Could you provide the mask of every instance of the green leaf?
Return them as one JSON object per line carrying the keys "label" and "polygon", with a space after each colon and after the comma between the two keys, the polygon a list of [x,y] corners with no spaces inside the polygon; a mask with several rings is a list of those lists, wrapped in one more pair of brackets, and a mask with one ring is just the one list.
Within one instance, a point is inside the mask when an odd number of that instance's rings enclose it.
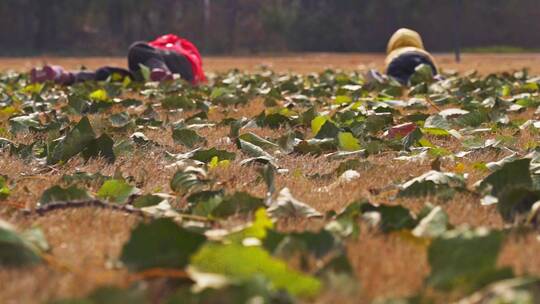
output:
{"label": "green leaf", "polygon": [[[377,132],[382,130],[393,123],[393,115],[390,113],[374,113],[376,114],[369,115],[366,119],[365,124],[365,128],[370,132]],[[401,87],[400,90],[401,92]]]}
{"label": "green leaf", "polygon": [[187,197],[187,202],[189,203],[189,207],[191,207],[195,206],[200,203],[212,198],[218,197],[220,198],[224,196],[224,190],[219,190],[215,191],[204,191],[196,192],[192,194]]}
{"label": "green leaf", "polygon": [[357,138],[355,138],[353,134],[349,132],[340,132],[338,135],[338,142],[341,149],[347,151],[356,151],[361,149],[359,142]]}
{"label": "green leaf", "polygon": [[336,143],[335,139],[331,138],[325,139],[313,139],[301,141],[294,149],[294,151],[303,154],[312,154],[319,155],[325,152],[332,151],[336,149]]}
{"label": "green leaf", "polygon": [[423,136],[423,134],[420,128],[416,128],[402,139],[403,148],[404,150],[408,150],[413,146],[419,142],[419,141]]}
{"label": "green leaf", "polygon": [[343,237],[349,237],[358,238],[360,231],[359,220],[362,213],[362,206],[365,202],[354,202],[350,204],[334,217],[334,219],[325,226],[325,229],[329,231],[337,234]]}
{"label": "green leaf", "polygon": [[216,148],[212,148],[208,150],[197,150],[193,155],[191,158],[192,159],[207,163],[211,161],[213,157],[218,157],[219,161],[226,160],[234,160],[236,157],[235,153],[229,152],[225,150],[217,150]]}
{"label": "green leaf", "polygon": [[264,115],[263,117],[259,117],[258,124],[262,127],[266,127],[266,126],[272,129],[277,129],[289,123],[292,119],[287,116],[283,115],[279,113],[273,113],[268,115]]}
{"label": "green leaf", "polygon": [[266,164],[259,172],[259,173],[263,179],[266,185],[267,189],[266,198],[269,199],[272,197],[276,190],[275,183],[275,178],[276,168],[270,164]]}
{"label": "green leaf", "polygon": [[263,157],[271,161],[275,161],[275,158],[267,152],[265,151],[260,147],[256,145],[246,141],[239,139],[239,143],[240,149],[248,155],[254,157]]}
{"label": "green leaf", "polygon": [[151,145],[156,143],[151,140],[149,140],[147,136],[144,133],[140,132],[134,132],[130,137],[130,138],[132,141],[134,143],[138,145]]}
{"label": "green leaf", "polygon": [[239,136],[239,139],[245,142],[248,142],[261,148],[262,149],[276,149],[280,146],[270,141],[260,137],[257,135],[253,133],[249,132],[250,133],[246,133]]}
{"label": "green leaf", "polygon": [[202,169],[198,168],[189,167],[184,170],[178,170],[173,177],[170,182],[170,187],[174,192],[181,193],[185,193],[201,187],[207,184],[206,176],[206,172]]}
{"label": "green leaf", "polygon": [[397,206],[381,205],[377,206],[369,203],[365,203],[361,205],[362,214],[374,212],[380,214],[380,220],[378,224],[383,232],[387,233],[400,230],[407,229],[411,229],[415,227],[416,221],[413,216],[411,212],[407,209],[401,206]]}
{"label": "green leaf", "polygon": [[88,160],[92,158],[96,158],[101,157],[105,159],[110,163],[114,163],[116,157],[114,151],[114,142],[112,138],[106,134],[102,134],[99,138],[95,139],[88,143],[87,147],[81,152],[85,160]]}
{"label": "green leaf", "polygon": [[54,146],[54,148],[47,157],[47,164],[55,164],[61,161],[66,161],[77,154],[84,150],[87,146],[90,143],[94,140],[95,134],[87,117],[85,115],[74,128],[69,131],[67,135]]}
{"label": "green leaf", "polygon": [[[317,113],[315,108],[316,107],[312,106],[304,112],[300,114],[299,121],[302,125],[306,127],[310,127],[311,125],[312,130],[312,134],[315,135],[316,133],[314,129],[313,130],[314,125],[311,124],[313,120],[317,117]],[[320,123],[319,128],[320,130],[320,128],[324,122]]]}
{"label": "green leaf", "polygon": [[417,66],[416,65],[415,71],[411,76],[409,80],[409,81],[412,86],[417,85],[423,83],[432,81],[433,77],[433,70],[430,65],[425,64],[421,64]]}
{"label": "green leaf", "polygon": [[35,115],[27,115],[25,116],[20,116],[9,119],[10,131],[12,134],[16,134],[22,132],[28,132],[32,126],[36,128],[40,127],[40,124]]}
{"label": "green leaf", "polygon": [[[2,150],[10,147],[14,145],[14,143],[8,139],[0,137],[0,150]],[[2,129],[0,129],[0,130],[4,130]]]}
{"label": "green leaf", "polygon": [[5,200],[10,194],[10,189],[8,186],[7,180],[4,176],[0,175],[0,201],[3,200]]}
{"label": "green leaf", "polygon": [[488,114],[482,111],[474,111],[476,112],[472,112],[462,115],[456,119],[456,123],[462,126],[478,127],[479,126],[483,123],[488,121],[490,119],[489,118]]}
{"label": "green leaf", "polygon": [[540,191],[533,189],[533,181],[530,172],[531,159],[525,158],[506,162],[497,170],[489,175],[479,183],[478,188],[480,192],[496,199],[498,203],[497,207],[503,218],[507,221],[513,221],[516,215],[527,213],[535,202],[540,199]]}
{"label": "green leaf", "polygon": [[446,195],[449,190],[464,190],[466,185],[463,177],[453,173],[448,173],[431,170],[422,175],[408,181],[401,185],[398,194],[399,197],[418,197],[441,194]]}
{"label": "green leaf", "polygon": [[198,216],[210,217],[213,211],[223,202],[223,198],[222,193],[221,195],[217,195],[209,197],[203,200],[197,202],[192,208],[191,213]]}
{"label": "green leaf", "polygon": [[446,118],[438,114],[437,114],[430,116],[426,119],[424,124],[424,128],[431,128],[449,130],[451,127],[451,125]]}
{"label": "green leaf", "polygon": [[133,201],[133,206],[137,208],[141,208],[153,206],[157,205],[165,200],[165,199],[157,195],[144,195],[139,197]]}
{"label": "green leaf", "polygon": [[99,304],[114,304],[121,303],[140,304],[144,304],[149,302],[144,292],[140,289],[130,288],[132,289],[121,289],[117,287],[100,287],[91,293],[88,298],[92,303]]}
{"label": "green leaf", "polygon": [[174,129],[172,135],[174,142],[180,144],[189,148],[194,148],[197,144],[202,143],[206,141],[206,139],[198,135],[196,131],[189,129],[185,128],[182,128],[178,129]]}
{"label": "green leaf", "polygon": [[91,197],[85,189],[81,189],[74,185],[69,187],[66,189],[56,185],[44,191],[39,201],[39,205],[42,206],[53,203],[64,202],[82,201],[90,199]]}
{"label": "green leaf", "polygon": [[182,109],[187,110],[191,110],[195,109],[196,105],[194,101],[185,96],[181,95],[177,96],[171,96],[164,98],[161,102],[163,108],[167,110]]}
{"label": "green leaf", "polygon": [[41,263],[41,258],[39,249],[21,235],[10,225],[0,219],[0,267],[22,267],[35,265]]}
{"label": "green leaf", "polygon": [[497,196],[513,188],[528,188],[532,187],[532,178],[529,170],[531,161],[531,159],[524,158],[505,163],[500,169],[492,173],[481,181],[479,185],[479,190],[483,191],[488,188],[492,188],[490,192],[493,196]]}
{"label": "green leaf", "polygon": [[108,200],[108,201],[113,203],[122,204],[126,202],[130,196],[139,192],[139,189],[135,187],[130,185],[123,180],[116,179],[112,179],[104,182],[100,189],[98,190],[97,194],[99,198]]}
{"label": "green leaf", "polygon": [[268,213],[274,218],[287,217],[300,217],[311,218],[322,217],[322,214],[315,209],[308,205],[294,198],[290,192],[289,188],[283,188],[280,192],[276,200],[272,202],[268,209]]}
{"label": "green leaf", "polygon": [[209,243],[200,249],[191,259],[191,265],[197,269],[197,271],[220,274],[235,280],[242,281],[247,281],[251,280],[256,276],[262,276],[268,279],[277,290],[283,289],[293,295],[303,297],[312,297],[316,296],[321,288],[321,283],[316,279],[290,269],[287,266],[284,262],[270,256],[270,254],[260,247],[245,247],[235,244],[225,245]]}
{"label": "green leaf", "polygon": [[336,124],[328,120],[322,126],[319,131],[316,135],[315,138],[320,139],[332,138],[333,139],[337,137],[341,129],[337,127]]}
{"label": "green leaf", "polygon": [[225,218],[236,214],[240,214],[252,212],[260,208],[264,208],[265,205],[262,199],[250,195],[250,194],[243,192],[237,192],[233,194],[224,197],[220,204],[215,207],[211,212],[212,216],[217,217]]}
{"label": "green leaf", "polygon": [[93,174],[86,172],[76,172],[72,174],[66,174],[61,177],[61,182],[70,185],[88,185],[97,184],[101,185],[106,180],[112,178],[109,176],[105,176],[98,172]]}
{"label": "green leaf", "polygon": [[206,240],[204,236],[188,230],[178,225],[170,219],[159,219],[148,223],[141,223],[132,231],[129,241],[123,246],[120,259],[127,267],[131,271],[140,271],[153,268],[183,268],[187,266],[190,256],[192,256]]}
{"label": "green leaf", "polygon": [[112,127],[117,128],[122,128],[127,126],[131,121],[129,114],[126,112],[119,112],[121,113],[114,114],[109,117],[109,123],[110,121]]}
{"label": "green leaf", "polygon": [[399,97],[403,95],[403,90],[400,84],[396,81],[392,79],[391,79],[389,83],[385,85],[384,89],[381,92],[382,96],[383,95],[394,97]]}
{"label": "green leaf", "polygon": [[356,159],[352,158],[354,159],[349,159],[345,161],[341,162],[335,171],[334,177],[340,177],[344,173],[347,171],[360,169],[360,168],[364,169],[368,169],[374,167],[371,163],[367,161],[363,161],[359,159]]}
{"label": "green leaf", "polygon": [[431,208],[428,214],[423,217],[411,233],[415,236],[418,237],[432,238],[437,237],[445,233],[449,226],[449,221],[448,216],[444,210],[439,206]]}
{"label": "green leaf", "polygon": [[513,278],[499,281],[490,285],[478,292],[473,293],[472,295],[459,301],[461,303],[496,303],[505,304],[509,303],[524,304],[530,304],[534,303],[538,296],[538,290],[540,290],[540,279],[533,277],[523,277],[519,278]]}
{"label": "green leaf", "polygon": [[275,256],[290,259],[298,255],[310,255],[319,260],[320,260],[339,249],[341,249],[341,244],[335,236],[330,232],[324,229],[317,232],[311,232],[285,233],[287,234],[271,231],[268,232],[268,241],[264,242],[265,247]]}
{"label": "green leaf", "polygon": [[[217,275],[211,275],[211,279],[205,274],[198,275],[196,271],[191,271],[192,278],[197,284],[192,288],[185,287],[178,290],[165,304],[199,304],[204,303],[215,304],[222,303],[226,304],[231,303],[270,303],[293,304],[294,300],[287,294],[280,291],[276,291],[272,289],[272,285],[268,280],[263,277],[259,276],[244,282],[236,282],[224,279],[222,283],[218,274],[219,280],[211,280]],[[196,289],[204,289],[198,293]],[[224,282],[227,286],[222,286]]]}
{"label": "green leaf", "polygon": [[79,94],[70,94],[68,97],[68,102],[69,110],[70,110],[79,115],[86,112],[90,107],[91,102],[90,102],[86,96],[83,96]]}
{"label": "green leaf", "polygon": [[517,216],[524,216],[530,211],[534,204],[540,200],[540,190],[533,190],[529,188],[514,187],[514,188],[509,189],[504,192],[499,194],[497,198],[498,201],[497,208],[501,215],[504,220],[509,222],[513,222]]}
{"label": "green leaf", "polygon": [[142,78],[145,82],[147,82],[151,80],[150,77],[151,72],[149,68],[146,66],[140,63],[139,64],[139,70],[141,74]]}
{"label": "green leaf", "polygon": [[212,99],[216,99],[221,97],[227,94],[231,94],[233,92],[229,89],[224,87],[215,87],[212,91],[210,95],[211,100]]}
{"label": "green leaf", "polygon": [[295,133],[291,132],[287,132],[287,133],[280,137],[278,140],[279,147],[282,153],[289,154],[294,151],[295,141],[296,138]]}
{"label": "green leaf", "polygon": [[209,216],[219,218],[226,218],[233,215],[238,214],[250,213],[260,208],[264,208],[265,205],[262,199],[252,196],[245,192],[236,192],[233,194],[224,196],[222,192],[210,192],[206,191],[198,194],[201,196],[198,198],[194,198],[190,196],[189,200],[195,200],[191,205],[193,214],[201,216]]}
{"label": "green leaf", "polygon": [[230,123],[230,128],[229,137],[232,138],[237,138],[239,137],[239,133],[241,129],[245,125],[249,122],[246,118],[241,118],[243,119],[234,120],[231,122]]}
{"label": "green leaf", "polygon": [[126,98],[128,99],[124,99],[119,102],[122,106],[127,108],[130,107],[136,107],[140,106],[144,104],[142,100],[131,98]]}
{"label": "green leaf", "polygon": [[442,236],[433,240],[428,250],[428,258],[431,269],[431,273],[427,279],[427,284],[435,288],[443,290],[461,290],[467,292],[475,290],[495,281],[511,277],[513,272],[508,269],[500,269],[496,268],[498,256],[502,245],[503,235],[501,232],[490,232],[485,229],[480,228],[476,230],[467,230],[449,231]]}

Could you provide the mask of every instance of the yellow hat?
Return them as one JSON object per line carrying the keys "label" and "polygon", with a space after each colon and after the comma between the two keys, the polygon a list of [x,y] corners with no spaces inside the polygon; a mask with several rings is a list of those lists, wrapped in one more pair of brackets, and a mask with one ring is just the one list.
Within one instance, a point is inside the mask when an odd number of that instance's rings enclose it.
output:
{"label": "yellow hat", "polygon": [[387,55],[394,51],[401,48],[408,47],[413,47],[419,49],[424,50],[423,42],[421,36],[415,31],[405,28],[401,28],[394,33],[390,39],[388,43],[387,50]]}

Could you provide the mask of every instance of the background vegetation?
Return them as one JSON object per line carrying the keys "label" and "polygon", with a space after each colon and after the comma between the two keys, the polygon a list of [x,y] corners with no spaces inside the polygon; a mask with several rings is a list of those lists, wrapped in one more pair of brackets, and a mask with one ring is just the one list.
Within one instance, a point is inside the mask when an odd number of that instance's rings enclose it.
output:
{"label": "background vegetation", "polygon": [[540,13],[535,0],[489,0],[461,1],[460,18],[456,18],[455,5],[459,0],[439,0],[435,2],[427,0],[339,0],[164,0],[2,0],[0,6],[0,41],[4,42],[0,55],[22,55],[47,53],[93,55],[122,54],[130,42],[141,39],[149,39],[161,33],[174,32],[194,40],[207,53],[246,53],[292,51],[359,51],[376,52],[384,50],[385,43],[392,31],[401,26],[413,27],[423,33],[428,47],[435,51],[450,51],[454,46],[456,25],[460,32],[463,45],[469,48],[510,45],[523,49],[535,49],[540,47]]}

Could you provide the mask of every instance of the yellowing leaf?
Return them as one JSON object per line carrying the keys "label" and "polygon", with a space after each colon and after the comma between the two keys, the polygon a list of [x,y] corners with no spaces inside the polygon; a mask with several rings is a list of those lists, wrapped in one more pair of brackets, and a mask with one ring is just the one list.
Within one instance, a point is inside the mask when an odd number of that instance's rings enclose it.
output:
{"label": "yellowing leaf", "polygon": [[358,139],[355,138],[352,133],[348,132],[339,132],[338,137],[339,145],[342,150],[349,151],[356,151],[361,149]]}
{"label": "yellowing leaf", "polygon": [[10,189],[8,186],[8,184],[6,179],[4,176],[0,175],[0,201],[7,198],[10,194]]}
{"label": "yellowing leaf", "polygon": [[230,160],[223,160],[219,162],[218,165],[219,166],[225,168],[227,168],[230,164]]}
{"label": "yellowing leaf", "polygon": [[422,138],[417,142],[423,147],[435,148],[436,146],[434,145],[428,140],[424,138]]}
{"label": "yellowing leaf", "polygon": [[220,274],[232,279],[240,281],[248,281],[253,279],[258,276],[262,276],[269,280],[276,289],[283,289],[288,291],[292,295],[304,297],[311,297],[316,296],[321,288],[321,282],[315,278],[296,271],[289,268],[286,263],[272,256],[262,248],[253,246],[245,247],[235,244],[226,245],[211,243],[206,243],[191,259],[191,265],[201,272]]}
{"label": "yellowing leaf", "polygon": [[104,183],[97,193],[99,198],[106,199],[113,203],[122,203],[126,202],[129,197],[130,196],[139,192],[139,189],[126,183],[126,182],[122,180],[118,180],[112,179],[114,180],[108,180],[104,182]]}
{"label": "yellowing leaf", "polygon": [[360,101],[356,102],[351,106],[352,111],[353,110],[356,110],[364,103]]}
{"label": "yellowing leaf", "polygon": [[347,104],[352,102],[352,98],[346,95],[339,95],[341,96],[336,96],[334,103],[339,105],[342,104]]}
{"label": "yellowing leaf", "polygon": [[280,109],[277,113],[278,113],[284,116],[289,117],[296,115],[298,114],[294,111],[290,110],[290,109],[285,107],[285,108]]}
{"label": "yellowing leaf", "polygon": [[454,168],[454,172],[456,173],[463,174],[465,172],[466,168],[466,166],[462,163],[460,162],[456,164]]}
{"label": "yellowing leaf", "polygon": [[318,133],[324,124],[328,121],[328,117],[324,116],[318,116],[311,121],[311,125],[312,133],[314,136]]}
{"label": "yellowing leaf", "polygon": [[218,166],[219,158],[217,156],[213,156],[211,159],[211,160],[208,165],[208,167],[212,169],[217,167]]}
{"label": "yellowing leaf", "polygon": [[19,111],[18,109],[12,106],[8,106],[1,109],[0,110],[0,115],[3,115],[9,117],[14,115],[12,114],[18,113]]}
{"label": "yellowing leaf", "polygon": [[118,73],[112,73],[111,78],[111,80],[116,82],[120,81],[124,79],[124,76],[122,74]]}
{"label": "yellowing leaf", "polygon": [[450,134],[447,130],[439,128],[422,128],[421,130],[424,134],[436,136],[450,136]]}
{"label": "yellowing leaf", "polygon": [[132,82],[131,78],[129,77],[124,77],[123,81],[122,82],[122,86],[124,87],[128,87]]}
{"label": "yellowing leaf", "polygon": [[248,238],[255,238],[260,240],[264,240],[267,236],[267,231],[274,228],[274,224],[268,214],[264,208],[259,208],[255,213],[255,217],[252,223],[246,227],[240,230],[230,233],[227,237],[228,240],[239,243]]}
{"label": "yellowing leaf", "polygon": [[218,156],[214,156],[208,164],[208,168],[213,169],[220,167],[226,168],[230,165],[230,161],[228,160],[222,160],[220,161]]}
{"label": "yellowing leaf", "polygon": [[103,89],[98,89],[89,94],[89,98],[96,101],[100,101],[104,102],[109,100],[109,97],[107,92]]}
{"label": "yellowing leaf", "polygon": [[501,96],[506,97],[510,96],[511,92],[511,87],[509,85],[505,85],[501,87]]}
{"label": "yellowing leaf", "polygon": [[41,93],[44,87],[44,83],[32,83],[34,84],[30,84],[23,88],[22,90],[24,93],[37,94]]}

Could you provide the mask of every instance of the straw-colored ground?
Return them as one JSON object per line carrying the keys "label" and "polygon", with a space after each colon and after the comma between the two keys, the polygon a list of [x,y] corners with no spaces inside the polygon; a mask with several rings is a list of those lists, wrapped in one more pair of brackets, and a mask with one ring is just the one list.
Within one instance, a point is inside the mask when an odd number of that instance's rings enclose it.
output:
{"label": "straw-colored ground", "polygon": [[[301,73],[317,72],[329,68],[349,70],[372,68],[382,69],[384,59],[384,54],[329,54],[321,53],[319,54],[296,54],[271,56],[265,55],[245,57],[241,56],[235,57],[226,57],[212,56],[204,58],[205,70],[210,71],[223,71],[233,68],[244,70],[252,70],[262,65],[266,65],[277,71],[291,71]],[[474,69],[483,74],[521,69],[525,67],[529,68],[532,73],[540,74],[540,54],[463,54],[461,63],[456,63],[453,54],[435,54],[438,64],[445,69],[457,70],[463,72]],[[0,59],[0,69],[6,69],[27,70],[34,66],[44,63],[63,65],[67,68],[75,69],[81,66],[85,66],[89,68],[96,68],[104,65],[123,66],[127,65],[124,58],[104,58],[98,57],[82,58],[36,57],[34,58],[8,58]]]}
{"label": "straw-colored ground", "polygon": [[[54,298],[81,296],[101,285],[110,284],[125,286],[130,282],[127,272],[108,269],[107,262],[117,257],[138,217],[114,211],[87,208],[54,212],[41,217],[20,215],[13,207],[33,207],[43,191],[56,183],[63,174],[81,170],[111,175],[118,169],[143,181],[143,190],[151,191],[167,184],[173,172],[165,168],[158,149],[151,154],[119,159],[113,166],[95,160],[85,164],[78,158],[72,159],[59,171],[53,170],[36,178],[21,178],[27,174],[31,174],[34,166],[7,154],[0,155],[0,173],[20,178],[11,196],[0,205],[0,217],[22,228],[38,225],[43,229],[52,248],[50,264],[30,270],[0,270],[0,303],[40,303]],[[389,236],[363,228],[359,241],[349,243],[349,256],[356,270],[361,286],[361,298],[346,299],[342,302],[362,303],[378,297],[413,295],[420,287],[429,270],[424,247],[395,236]],[[382,154],[368,158],[374,166],[360,170],[362,178],[359,182],[329,187],[327,191],[313,191],[329,185],[322,182],[295,176],[279,177],[277,181],[278,188],[287,186],[298,199],[308,202],[320,211],[338,210],[359,197],[365,197],[377,203],[392,203],[389,197],[394,194],[381,188],[394,182],[422,174],[431,168],[429,163],[419,164],[393,160],[393,156]],[[251,70],[262,64],[279,71],[291,71],[305,73],[319,71],[325,68],[356,69],[381,68],[383,55],[339,55],[316,54],[312,55],[269,57],[210,57],[205,60],[207,71],[221,71],[233,68]],[[540,74],[540,54],[522,55],[466,55],[460,64],[454,63],[451,55],[436,56],[443,68],[463,71],[478,69],[482,74],[528,68],[534,73]],[[443,205],[453,225],[467,223],[473,226],[502,227],[503,223],[495,208],[480,206],[478,198],[462,193]],[[511,265],[518,274],[526,273],[540,274],[540,259],[536,258],[540,248],[540,244],[533,235],[508,238],[499,260],[499,265]],[[123,65],[123,59],[99,58],[35,58],[31,59],[0,59],[0,69],[24,70],[43,62],[63,65],[72,69],[82,65],[92,68],[102,65]],[[228,170],[213,173],[228,189],[248,191],[261,197],[265,190],[263,185],[252,186],[258,175],[254,169],[232,164]],[[300,170],[305,174],[330,172],[339,162],[331,163],[322,158],[290,156],[283,159],[281,165],[291,171]],[[205,133],[209,146],[228,149],[239,153],[236,148],[219,141],[228,134],[228,128],[218,128]],[[264,107],[262,102],[253,102],[238,111],[237,116],[255,116]],[[166,134],[149,132],[146,136],[166,146],[174,147],[170,132]],[[494,161],[500,159],[502,155],[479,153],[476,157],[463,165],[470,166],[477,161]],[[417,212],[426,201],[412,199],[400,202]],[[317,222],[286,223],[282,230],[310,226],[317,227]],[[459,151],[459,141],[436,142],[452,152]],[[319,300],[324,303],[335,302],[331,291]],[[534,140],[530,134],[524,133],[517,140],[524,143]],[[276,137],[270,130],[252,130],[260,135]],[[483,176],[476,174],[468,179],[471,185]],[[442,166],[451,169],[455,164],[443,162]],[[530,118],[533,111],[519,115]],[[92,191],[96,191],[99,185],[93,185]]]}

